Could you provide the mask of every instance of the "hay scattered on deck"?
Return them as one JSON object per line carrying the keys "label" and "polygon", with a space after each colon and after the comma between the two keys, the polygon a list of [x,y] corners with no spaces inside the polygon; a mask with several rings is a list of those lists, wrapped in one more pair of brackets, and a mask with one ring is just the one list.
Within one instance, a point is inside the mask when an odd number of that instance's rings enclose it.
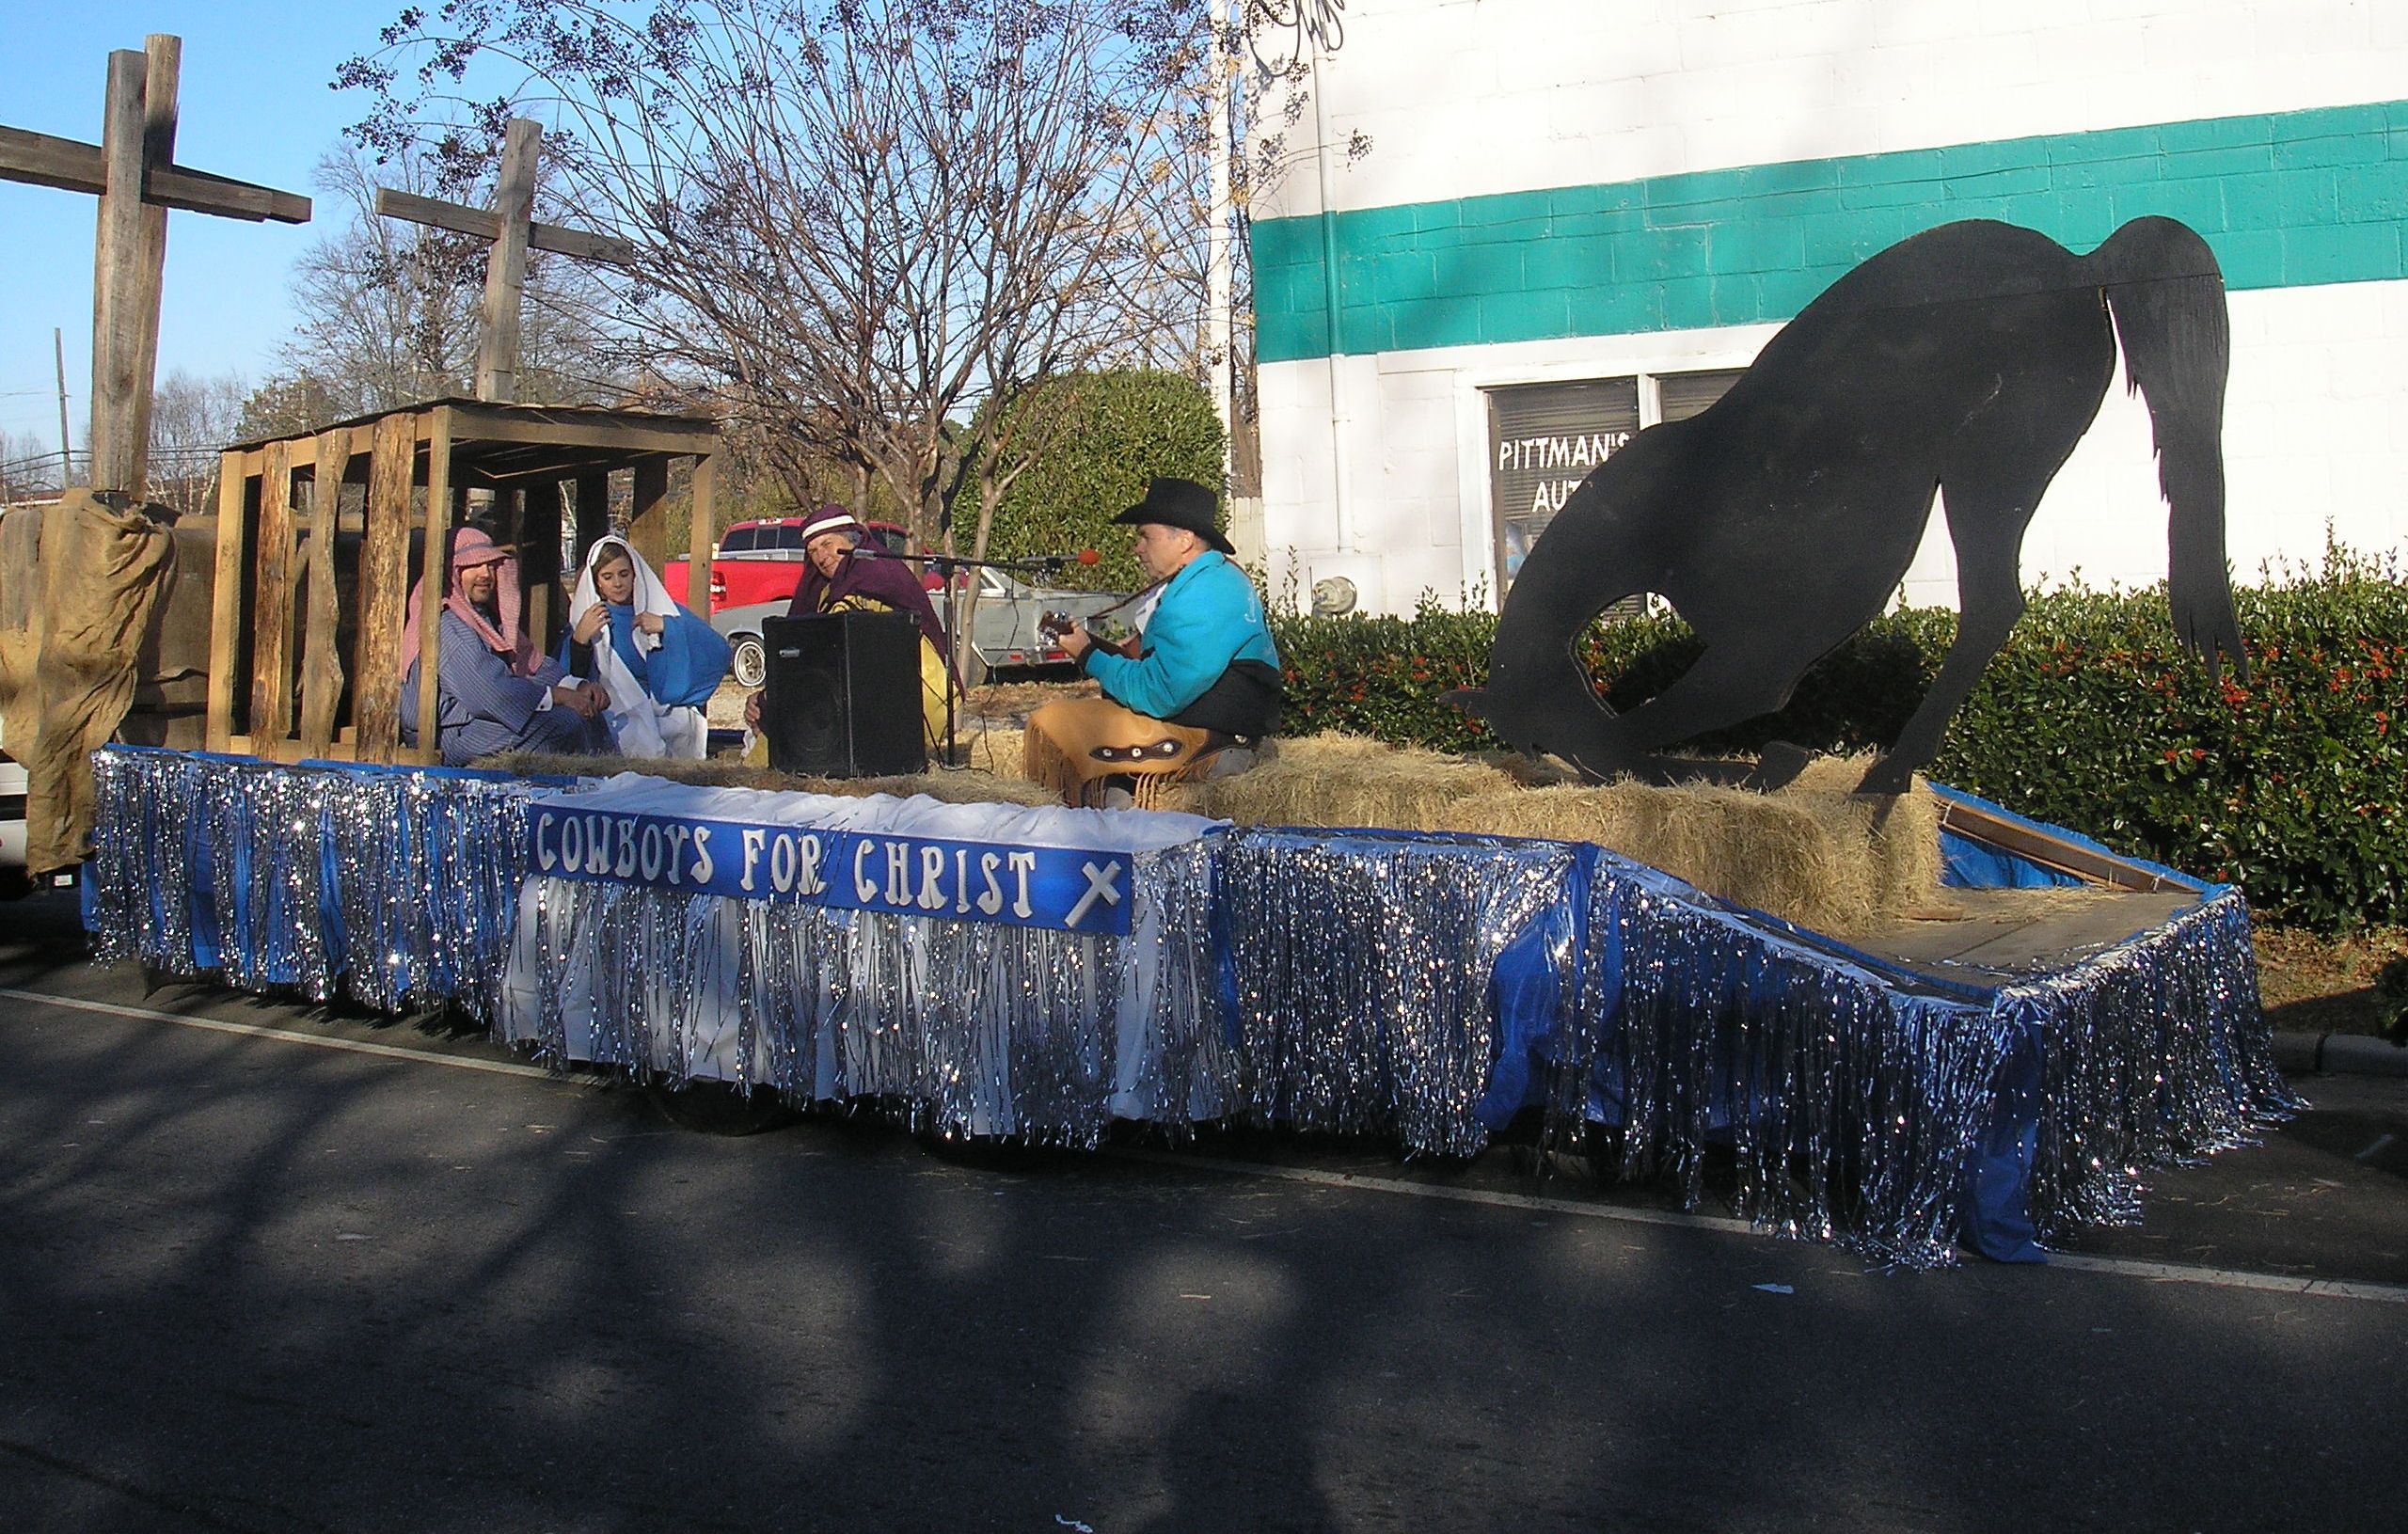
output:
{"label": "hay scattered on deck", "polygon": [[1250,824],[1403,829],[1526,836],[1592,843],[1671,873],[1710,893],[1819,930],[1846,935],[1940,902],[1937,803],[1925,785],[1896,799],[1860,799],[1851,792],[1870,758],[1820,759],[1783,790],[1771,794],[1699,784],[1664,788],[1625,781],[1593,786],[1569,783],[1542,767],[1528,787],[1501,764],[1398,748],[1358,737],[1325,735],[1279,742],[1275,756],[1246,773],[1184,788],[1176,806]]}
{"label": "hay scattered on deck", "polygon": [[473,766],[521,775],[607,776],[628,770],[678,783],[709,787],[737,787],[851,797],[923,795],[948,803],[989,802],[1038,807],[1060,802],[1034,784],[976,768],[903,776],[829,779],[784,773],[725,757],[698,761],[584,756],[512,752],[479,759]]}

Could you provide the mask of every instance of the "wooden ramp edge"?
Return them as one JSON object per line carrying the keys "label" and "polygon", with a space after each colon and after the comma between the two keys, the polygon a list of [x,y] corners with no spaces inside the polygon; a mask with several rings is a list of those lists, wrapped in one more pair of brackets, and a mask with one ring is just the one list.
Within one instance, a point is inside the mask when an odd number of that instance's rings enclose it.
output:
{"label": "wooden ramp edge", "polygon": [[2144,894],[2188,890],[2190,886],[2099,850],[2083,846],[2028,823],[2011,819],[1986,809],[1957,801],[1942,799],[1940,819],[1941,827],[2088,882]]}

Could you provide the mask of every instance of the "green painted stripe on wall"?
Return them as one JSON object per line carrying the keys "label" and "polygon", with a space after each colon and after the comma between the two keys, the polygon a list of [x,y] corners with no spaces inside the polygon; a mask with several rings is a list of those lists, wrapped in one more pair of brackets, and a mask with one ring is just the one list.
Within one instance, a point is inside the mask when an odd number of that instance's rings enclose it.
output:
{"label": "green painted stripe on wall", "polygon": [[[2233,290],[2408,278],[2408,102],[2392,102],[1784,163],[1336,213],[1341,353],[1360,353],[1766,323],[1789,319],[1850,267],[1912,233],[1953,220],[1991,217],[2040,229],[2074,249],[2089,249],[2129,219],[2150,213],[2179,218],[2208,238]],[[1320,215],[1258,221],[1251,231],[1260,361],[1317,358],[1331,352]]]}

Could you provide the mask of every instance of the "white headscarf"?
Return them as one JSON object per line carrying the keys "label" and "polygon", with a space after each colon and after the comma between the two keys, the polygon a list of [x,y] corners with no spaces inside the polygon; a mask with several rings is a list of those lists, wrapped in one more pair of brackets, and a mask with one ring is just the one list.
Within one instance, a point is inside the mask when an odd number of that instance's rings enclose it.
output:
{"label": "white headscarf", "polygon": [[[708,725],[700,708],[664,705],[646,692],[617,654],[607,625],[592,645],[595,673],[610,699],[606,715],[620,752],[628,757],[676,757],[700,760],[706,754]],[[608,534],[591,546],[569,603],[572,627],[601,601],[594,571],[613,553],[624,553],[631,561],[636,582],[630,598],[635,613],[657,613],[667,623],[674,620],[681,610],[649,563],[624,538]],[[633,640],[641,652],[657,651],[663,636],[647,634],[638,625]]]}

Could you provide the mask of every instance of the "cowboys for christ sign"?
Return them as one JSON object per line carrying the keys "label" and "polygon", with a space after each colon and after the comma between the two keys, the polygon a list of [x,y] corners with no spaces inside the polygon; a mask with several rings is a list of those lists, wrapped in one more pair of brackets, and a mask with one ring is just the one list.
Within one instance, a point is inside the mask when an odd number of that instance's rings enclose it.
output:
{"label": "cowboys for christ sign", "polygon": [[1012,844],[642,813],[614,813],[556,800],[534,805],[529,815],[530,870],[542,876],[639,885],[681,893],[1115,935],[1129,933],[1133,860],[1130,852]]}

